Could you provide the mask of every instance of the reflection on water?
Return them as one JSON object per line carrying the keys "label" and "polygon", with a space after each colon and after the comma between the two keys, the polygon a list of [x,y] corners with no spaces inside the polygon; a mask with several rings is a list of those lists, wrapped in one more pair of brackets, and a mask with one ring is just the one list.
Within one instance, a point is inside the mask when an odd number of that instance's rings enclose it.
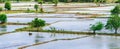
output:
{"label": "reflection on water", "polygon": [[[43,42],[41,42],[48,39],[45,39],[46,38],[45,35],[39,34],[39,33],[36,33],[36,35],[35,35],[35,43]],[[55,33],[50,33],[49,38],[54,38],[57,37],[56,35],[58,34],[55,34]],[[64,34],[60,36],[64,36]],[[67,36],[65,35],[65,36]],[[52,39],[51,40],[52,40]]]}
{"label": "reflection on water", "polygon": [[49,36],[51,37],[55,37],[57,35],[54,33]]}
{"label": "reflection on water", "polygon": [[40,39],[44,38],[41,34],[40,36],[38,32],[35,37],[35,43],[38,43],[43,40]]}
{"label": "reflection on water", "polygon": [[[29,45],[40,42],[49,41],[54,39],[58,39],[69,38],[73,38],[78,37],[85,36],[87,35],[81,35],[69,34],[65,34],[51,33],[46,33],[34,32],[30,32],[31,33],[33,34],[29,36],[29,32],[22,32],[18,32],[16,33],[8,34],[0,36],[0,49],[8,49],[6,48],[13,49],[17,49],[17,48],[22,46]],[[17,45],[19,46],[16,46]]]}
{"label": "reflection on water", "polygon": [[35,43],[38,43],[39,42],[39,38],[38,37],[39,35],[36,35],[35,39]]}
{"label": "reflection on water", "polygon": [[111,36],[101,36],[97,35],[99,36],[92,36],[85,38],[73,40],[67,40],[61,41],[63,40],[48,43],[40,45],[29,47],[25,49],[68,49],[69,46],[69,49],[120,49],[120,43],[119,45],[120,41],[120,37],[118,36],[119,37]]}
{"label": "reflection on water", "polygon": [[8,30],[6,28],[8,27],[5,25],[0,25],[0,32],[6,32]]}
{"label": "reflection on water", "polygon": [[[67,20],[65,21],[72,20],[78,20],[74,18],[39,18],[45,20],[47,24],[48,23],[53,23],[59,21],[64,21]],[[33,18],[8,18],[8,22],[12,22],[17,23],[17,22],[22,23],[27,23],[32,21],[33,20],[35,19]]]}
{"label": "reflection on water", "polygon": [[[67,49],[69,47],[72,49],[109,49],[120,48],[120,43],[119,45],[120,41],[120,37],[118,36],[119,37],[115,36],[101,36],[97,35],[95,36],[91,36],[84,38],[73,40],[66,40],[62,41],[62,40],[54,42],[52,42],[45,44],[40,45],[27,48],[28,49],[36,49],[34,48],[39,49],[54,49],[56,46],[56,49]],[[52,33],[46,33],[34,32],[30,32],[31,33],[33,34],[29,36],[29,32],[21,32],[17,32],[17,33],[8,34],[1,36],[0,37],[0,49],[8,49],[6,48],[13,49],[17,49],[17,48],[22,46],[29,45],[40,42],[49,41],[55,39],[60,39],[73,38],[86,36],[88,35],[82,35],[72,34],[68,34]]]}
{"label": "reflection on water", "polygon": [[[52,27],[53,27],[57,30],[62,30],[60,29],[64,30],[69,31],[84,32],[92,32],[90,29],[90,25],[93,24],[95,24],[97,22],[102,22],[105,26],[107,22],[107,18],[91,18],[89,19],[80,19],[76,21],[63,21],[55,23],[52,24],[43,28],[44,29],[50,30],[51,28]],[[112,31],[104,28],[101,30],[96,32],[99,33],[114,33],[114,30],[112,30]],[[120,30],[120,28],[118,31],[119,34]]]}
{"label": "reflection on water", "polygon": [[28,25],[0,25],[0,33],[8,32],[15,31],[15,29],[22,28]]}

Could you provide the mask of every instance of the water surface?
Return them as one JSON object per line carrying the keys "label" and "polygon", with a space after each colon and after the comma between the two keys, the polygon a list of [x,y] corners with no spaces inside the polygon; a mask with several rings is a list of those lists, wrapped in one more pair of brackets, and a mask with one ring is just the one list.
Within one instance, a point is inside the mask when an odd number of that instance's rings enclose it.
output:
{"label": "water surface", "polygon": [[32,32],[31,31],[32,35],[27,34],[30,32],[15,32],[17,33],[13,33],[0,36],[0,49],[18,49],[16,48],[27,45],[31,44],[29,45],[40,42],[49,41],[55,39],[59,39],[68,38],[72,38],[85,36],[87,35],[79,35],[75,34],[77,35],[73,34],[64,34],[50,33],[44,33],[36,32]]}
{"label": "water surface", "polygon": [[22,28],[28,25],[6,25],[4,26],[0,26],[0,33],[7,32],[15,31],[15,29]]}
{"label": "water surface", "polygon": [[32,46],[25,49],[120,49],[120,43],[119,45],[120,41],[120,37],[110,36],[92,36],[90,37],[85,38],[74,40],[68,40],[64,41],[66,40],[62,41],[63,40],[59,41],[52,42],[45,44],[34,46]]}
{"label": "water surface", "polygon": [[[54,27],[58,30],[62,30],[60,29],[70,31],[85,32],[91,32],[90,28],[91,24],[95,24],[97,22],[102,22],[104,25],[105,27],[107,20],[107,18],[93,18],[89,19],[82,19],[74,21],[63,21],[52,24],[43,28],[44,29],[50,29],[50,27]],[[113,31],[105,29],[104,27],[101,31],[97,31],[101,33],[114,33],[114,29]],[[120,30],[117,31],[120,32]]]}

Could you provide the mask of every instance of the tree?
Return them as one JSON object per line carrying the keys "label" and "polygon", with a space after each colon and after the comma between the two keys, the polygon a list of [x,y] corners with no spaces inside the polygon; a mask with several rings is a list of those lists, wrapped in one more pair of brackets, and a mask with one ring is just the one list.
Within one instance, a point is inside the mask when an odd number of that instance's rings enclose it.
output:
{"label": "tree", "polygon": [[16,0],[16,2],[20,2],[20,0]]}
{"label": "tree", "polygon": [[5,14],[0,14],[0,23],[2,24],[6,22],[7,20],[7,15]]}
{"label": "tree", "polygon": [[2,0],[0,0],[0,3],[4,1]]}
{"label": "tree", "polygon": [[33,21],[29,24],[33,27],[38,28],[37,31],[39,30],[39,27],[41,27],[45,26],[45,21],[37,18],[33,19],[35,20],[31,20]]}
{"label": "tree", "polygon": [[43,13],[44,11],[42,5],[43,4],[43,0],[38,0],[38,3],[41,4],[40,12],[40,14],[41,12],[43,17]]}
{"label": "tree", "polygon": [[38,4],[41,4],[42,7],[43,1],[43,0],[38,0]]}
{"label": "tree", "polygon": [[55,5],[56,13],[57,11],[57,7],[59,0],[53,0],[53,2]]}
{"label": "tree", "polygon": [[115,7],[115,8],[111,10],[111,15],[119,15],[120,13],[120,6],[118,5],[116,6]]}
{"label": "tree", "polygon": [[103,3],[107,1],[105,0],[94,0],[94,3],[96,3],[96,5],[100,6],[100,3]]}
{"label": "tree", "polygon": [[116,0],[115,3],[119,3],[120,5],[120,0]]}
{"label": "tree", "polygon": [[66,3],[68,3],[72,1],[73,0],[65,0]]}
{"label": "tree", "polygon": [[117,34],[117,31],[120,27],[120,17],[117,15],[111,15],[111,16],[108,20],[106,26],[105,24],[106,29],[112,29],[110,30],[114,29],[115,32],[113,33]]}
{"label": "tree", "polygon": [[53,2],[55,5],[56,7],[57,5],[59,1],[60,0],[53,0]]}
{"label": "tree", "polygon": [[95,24],[91,25],[90,29],[92,30],[94,34],[95,34],[97,30],[101,30],[103,27],[103,26],[102,22],[98,22]]}
{"label": "tree", "polygon": [[37,11],[38,11],[39,5],[35,4],[34,7],[36,10]]}
{"label": "tree", "polygon": [[96,3],[96,5],[100,6],[100,0],[94,0],[94,3]]}
{"label": "tree", "polygon": [[38,3],[41,4],[40,12],[42,12],[40,13],[44,12],[42,5],[43,4],[43,0],[38,0]]}
{"label": "tree", "polygon": [[4,10],[2,9],[4,8],[0,7],[0,11]]}
{"label": "tree", "polygon": [[41,19],[36,18],[31,22],[31,26],[34,27],[41,27],[45,26],[45,21]]}
{"label": "tree", "polygon": [[44,13],[44,12],[43,8],[40,8],[40,13]]}
{"label": "tree", "polygon": [[116,1],[120,4],[120,0]]}
{"label": "tree", "polygon": [[7,0],[0,0],[0,3],[2,3],[6,1]]}
{"label": "tree", "polygon": [[6,2],[5,5],[5,7],[4,8],[8,10],[11,10],[11,3],[10,2]]}

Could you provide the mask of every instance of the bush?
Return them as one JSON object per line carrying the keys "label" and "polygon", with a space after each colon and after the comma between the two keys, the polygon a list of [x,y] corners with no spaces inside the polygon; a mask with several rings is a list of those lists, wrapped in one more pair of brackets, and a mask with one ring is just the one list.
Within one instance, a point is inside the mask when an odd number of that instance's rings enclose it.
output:
{"label": "bush", "polygon": [[45,26],[45,22],[46,21],[36,18],[29,24],[33,27],[41,27]]}
{"label": "bush", "polygon": [[28,14],[30,11],[30,9],[28,7],[26,11]]}
{"label": "bush", "polygon": [[29,10],[31,9],[27,8],[26,13],[31,13],[36,11],[33,10]]}
{"label": "bush", "polygon": [[101,30],[103,27],[104,26],[102,22],[97,22],[96,24],[92,24],[90,28],[93,32],[95,34],[97,30]]}
{"label": "bush", "polygon": [[117,15],[111,15],[111,16],[108,20],[105,26],[107,30],[108,29],[116,31],[113,33],[117,34],[118,29],[119,31],[120,25],[120,17]]}
{"label": "bush", "polygon": [[11,10],[11,3],[10,2],[6,2],[5,5],[5,7],[4,8],[8,10]]}
{"label": "bush", "polygon": [[0,14],[0,20],[1,24],[6,23],[7,19],[7,15],[5,14]]}
{"label": "bush", "polygon": [[53,0],[53,2],[55,5],[56,7],[57,5],[59,1],[60,0]]}
{"label": "bush", "polygon": [[3,1],[1,0],[0,0],[1,3]]}
{"label": "bush", "polygon": [[38,0],[37,2],[39,2],[37,3],[42,5],[43,4],[43,0]]}
{"label": "bush", "polygon": [[120,6],[118,5],[114,7],[115,8],[111,10],[111,14],[114,15],[119,15],[120,13]]}
{"label": "bush", "polygon": [[120,3],[120,0],[119,0],[115,3]]}
{"label": "bush", "polygon": [[0,7],[0,11],[4,10],[2,9],[4,8]]}
{"label": "bush", "polygon": [[42,9],[41,7],[39,13],[44,13],[43,7]]}
{"label": "bush", "polygon": [[34,7],[35,10],[38,11],[39,5],[35,4]]}

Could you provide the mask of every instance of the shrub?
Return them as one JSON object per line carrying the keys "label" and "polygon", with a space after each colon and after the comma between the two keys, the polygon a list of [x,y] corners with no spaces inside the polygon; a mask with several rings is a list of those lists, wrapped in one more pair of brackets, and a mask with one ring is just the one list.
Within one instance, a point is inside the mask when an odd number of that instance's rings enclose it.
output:
{"label": "shrub", "polygon": [[120,3],[120,0],[119,0],[115,3]]}
{"label": "shrub", "polygon": [[113,33],[117,34],[117,32],[120,27],[120,17],[117,15],[111,15],[111,16],[108,20],[105,27],[107,28],[105,29],[110,29],[116,31]]}
{"label": "shrub", "polygon": [[4,10],[2,9],[4,8],[0,7],[0,11]]}
{"label": "shrub", "polygon": [[57,5],[59,1],[60,0],[53,0],[53,2],[55,5],[56,7]]}
{"label": "shrub", "polygon": [[96,24],[92,24],[92,26],[90,28],[93,32],[95,34],[97,30],[101,30],[103,27],[104,26],[102,22],[97,22]]}
{"label": "shrub", "polygon": [[41,7],[39,12],[41,13],[44,13],[43,7],[42,9]]}
{"label": "shrub", "polygon": [[115,7],[115,8],[111,10],[111,14],[114,15],[119,15],[120,13],[120,6],[118,5],[116,6]]}
{"label": "shrub", "polygon": [[8,10],[11,10],[11,3],[10,2],[6,2],[5,5],[5,7],[4,8]]}
{"label": "shrub", "polygon": [[32,21],[30,24],[32,27],[41,27],[45,26],[45,21],[41,19],[36,18],[33,20]]}
{"label": "shrub", "polygon": [[29,13],[30,11],[30,9],[28,7],[26,12]]}
{"label": "shrub", "polygon": [[0,20],[1,24],[5,23],[7,20],[7,15],[5,14],[0,14]]}
{"label": "shrub", "polygon": [[36,11],[33,10],[29,10],[31,9],[27,8],[26,13],[31,13]]}
{"label": "shrub", "polygon": [[1,3],[3,1],[1,0],[0,0]]}
{"label": "shrub", "polygon": [[39,2],[37,3],[42,5],[43,4],[43,0],[38,0],[37,2]]}
{"label": "shrub", "polygon": [[35,10],[38,11],[39,5],[35,4],[34,7]]}

